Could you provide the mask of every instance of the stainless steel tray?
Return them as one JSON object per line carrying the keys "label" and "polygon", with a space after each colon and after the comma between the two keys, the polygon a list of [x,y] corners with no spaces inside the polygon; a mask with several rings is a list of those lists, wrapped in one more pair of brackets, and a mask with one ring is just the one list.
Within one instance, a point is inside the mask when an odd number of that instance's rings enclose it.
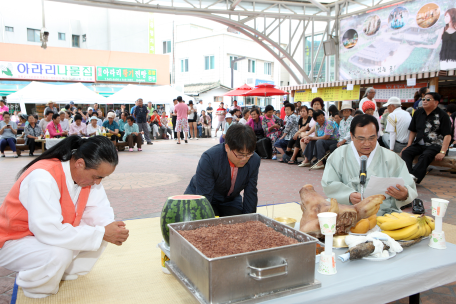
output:
{"label": "stainless steel tray", "polygon": [[[201,303],[228,303],[252,301],[262,301],[270,297],[276,297],[321,287],[320,283],[315,281],[315,267],[316,245],[318,240],[306,234],[259,214],[248,214],[236,216],[188,222],[169,224],[170,238],[170,257],[171,263],[166,264],[168,268],[195,297]],[[284,246],[263,250],[215,258],[209,258],[204,255],[176,231],[189,230],[221,224],[231,224],[240,223],[253,220],[257,220],[285,235],[298,240],[298,244]]]}

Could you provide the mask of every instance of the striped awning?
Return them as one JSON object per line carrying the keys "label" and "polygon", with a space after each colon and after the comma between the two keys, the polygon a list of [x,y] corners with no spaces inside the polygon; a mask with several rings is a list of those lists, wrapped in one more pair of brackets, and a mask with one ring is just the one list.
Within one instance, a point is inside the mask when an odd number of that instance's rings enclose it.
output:
{"label": "striped awning", "polygon": [[394,82],[401,81],[405,81],[410,78],[422,79],[426,79],[439,76],[456,76],[456,70],[448,70],[450,71],[430,72],[422,73],[406,75],[383,77],[352,80],[339,81],[329,82],[311,83],[291,86],[283,86],[279,88],[285,91],[301,90],[310,89],[313,87],[322,88],[327,87],[331,87],[344,86],[348,84],[361,85],[371,85],[377,84]]}

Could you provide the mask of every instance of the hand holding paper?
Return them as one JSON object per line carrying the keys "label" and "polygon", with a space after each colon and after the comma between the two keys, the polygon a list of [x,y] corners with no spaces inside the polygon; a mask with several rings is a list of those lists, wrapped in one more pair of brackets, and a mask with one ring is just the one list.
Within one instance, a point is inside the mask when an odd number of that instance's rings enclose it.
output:
{"label": "hand holding paper", "polygon": [[[402,191],[407,190],[404,185],[404,181],[402,177],[396,178],[391,177],[387,178],[380,178],[382,177],[371,176],[368,184],[366,188],[364,193],[364,197],[367,197],[378,194],[382,194],[386,196],[387,199],[391,196],[386,193],[389,187],[393,187],[397,189],[395,191],[403,193]],[[401,188],[396,188],[398,184]]]}

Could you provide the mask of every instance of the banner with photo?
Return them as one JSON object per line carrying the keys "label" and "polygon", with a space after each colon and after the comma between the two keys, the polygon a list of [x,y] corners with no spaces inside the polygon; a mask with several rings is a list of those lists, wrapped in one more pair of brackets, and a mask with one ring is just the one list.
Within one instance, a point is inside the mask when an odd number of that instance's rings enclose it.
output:
{"label": "banner with photo", "polygon": [[339,44],[340,64],[339,72],[340,80],[348,80],[411,74],[434,71],[456,69],[456,0],[440,0],[433,2],[426,0],[417,0],[408,2],[402,2],[369,11],[365,14],[353,16],[340,20]]}

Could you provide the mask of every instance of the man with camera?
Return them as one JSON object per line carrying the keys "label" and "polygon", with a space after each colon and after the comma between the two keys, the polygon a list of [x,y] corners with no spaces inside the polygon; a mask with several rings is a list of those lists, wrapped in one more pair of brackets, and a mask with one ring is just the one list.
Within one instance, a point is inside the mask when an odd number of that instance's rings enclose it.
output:
{"label": "man with camera", "polygon": [[4,151],[6,147],[6,146],[10,146],[11,150],[15,153],[14,156],[16,158],[18,157],[16,153],[16,143],[17,125],[16,123],[10,120],[10,113],[8,112],[3,112],[3,119],[0,123],[0,143],[1,157],[5,157]]}

